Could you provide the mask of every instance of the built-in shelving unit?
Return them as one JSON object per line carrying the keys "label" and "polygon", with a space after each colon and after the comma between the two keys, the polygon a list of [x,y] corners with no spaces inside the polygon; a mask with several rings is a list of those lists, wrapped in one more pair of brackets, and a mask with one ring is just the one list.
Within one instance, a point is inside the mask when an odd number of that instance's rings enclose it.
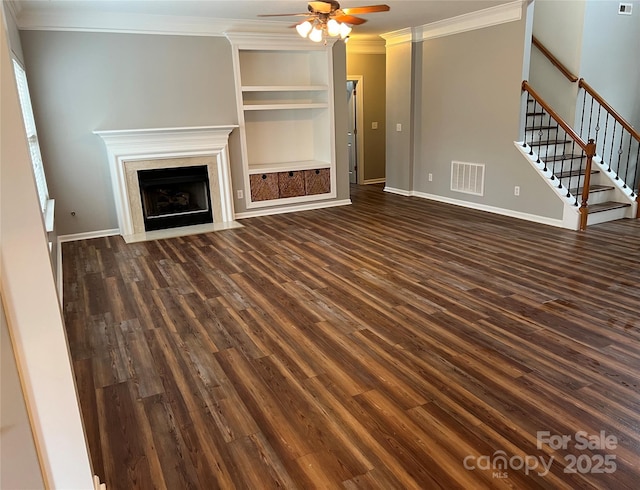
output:
{"label": "built-in shelving unit", "polygon": [[233,46],[234,63],[245,186],[248,208],[289,204],[336,197],[335,154],[333,100],[333,75],[331,46],[318,45],[294,35],[272,36],[258,36],[250,34],[227,34]]}

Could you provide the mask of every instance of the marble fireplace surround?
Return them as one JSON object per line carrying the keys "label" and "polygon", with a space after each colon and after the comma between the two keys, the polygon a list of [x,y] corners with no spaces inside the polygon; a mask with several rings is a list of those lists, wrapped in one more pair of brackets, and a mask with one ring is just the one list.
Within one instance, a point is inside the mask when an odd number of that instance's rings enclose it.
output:
{"label": "marble fireplace surround", "polygon": [[[120,233],[127,242],[131,242],[232,228],[240,225],[235,222],[228,147],[229,135],[237,125],[218,126],[95,131],[103,140],[107,150]],[[159,169],[192,166],[207,165],[210,193],[210,206],[213,212],[213,223],[149,232],[145,231],[138,177],[138,170]]]}

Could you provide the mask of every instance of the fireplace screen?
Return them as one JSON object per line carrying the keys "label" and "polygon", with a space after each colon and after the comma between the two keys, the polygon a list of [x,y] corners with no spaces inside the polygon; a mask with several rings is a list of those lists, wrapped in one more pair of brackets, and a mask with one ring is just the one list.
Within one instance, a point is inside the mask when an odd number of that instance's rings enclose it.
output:
{"label": "fireplace screen", "polygon": [[209,184],[208,174],[206,166],[185,167],[138,171],[138,177],[142,201],[144,221],[146,231],[198,224],[209,223],[213,221],[210,207]]}

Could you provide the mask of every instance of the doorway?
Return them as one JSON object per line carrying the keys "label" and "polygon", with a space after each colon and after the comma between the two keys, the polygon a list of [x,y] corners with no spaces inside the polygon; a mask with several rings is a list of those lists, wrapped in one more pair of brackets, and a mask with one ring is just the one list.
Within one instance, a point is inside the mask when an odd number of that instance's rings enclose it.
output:
{"label": "doorway", "polygon": [[358,132],[362,128],[363,120],[363,109],[362,105],[363,95],[363,76],[347,76],[347,89],[348,111],[347,140],[349,160],[349,181],[353,184],[362,184],[364,179],[364,169],[363,136]]}

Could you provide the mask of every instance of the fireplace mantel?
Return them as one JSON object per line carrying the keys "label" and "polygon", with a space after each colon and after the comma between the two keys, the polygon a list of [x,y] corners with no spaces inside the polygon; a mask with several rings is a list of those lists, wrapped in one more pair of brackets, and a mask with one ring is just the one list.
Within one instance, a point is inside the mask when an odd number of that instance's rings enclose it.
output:
{"label": "fireplace mantel", "polygon": [[231,178],[228,149],[229,135],[237,125],[214,126],[93,131],[104,140],[107,151],[120,233],[125,239],[146,234],[142,223],[137,171],[143,168],[164,168],[174,165],[169,163],[171,159],[186,161],[191,157],[207,157],[210,185],[211,205],[214,217],[214,226],[221,227],[235,223],[234,218]]}

